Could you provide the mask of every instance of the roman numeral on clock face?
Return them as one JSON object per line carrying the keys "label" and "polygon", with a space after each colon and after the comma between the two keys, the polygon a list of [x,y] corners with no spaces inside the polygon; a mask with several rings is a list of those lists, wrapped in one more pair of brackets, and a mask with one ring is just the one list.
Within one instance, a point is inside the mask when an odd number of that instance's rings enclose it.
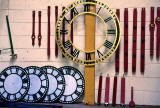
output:
{"label": "roman numeral on clock face", "polygon": [[98,50],[97,49],[97,53],[99,57],[99,58],[103,56],[103,54]]}
{"label": "roman numeral on clock face", "polygon": [[78,15],[79,13],[75,7],[71,10],[73,12],[74,16]]}
{"label": "roman numeral on clock face", "polygon": [[116,34],[116,32],[113,28],[113,30],[108,30],[108,34]]}
{"label": "roman numeral on clock face", "polygon": [[73,51],[73,56],[77,58],[78,58],[80,51],[76,49]]}
{"label": "roman numeral on clock face", "polygon": [[90,10],[90,5],[89,4],[85,4],[84,7],[84,12],[89,12]]}
{"label": "roman numeral on clock face", "polygon": [[112,20],[112,17],[109,17],[104,20],[105,22],[106,23],[111,20]]}
{"label": "roman numeral on clock face", "polygon": [[72,45],[68,39],[64,44],[64,46],[66,50],[70,49]]}
{"label": "roman numeral on clock face", "polygon": [[113,44],[113,43],[107,40],[106,40],[104,44],[104,46],[108,48],[109,49],[111,49]]}
{"label": "roman numeral on clock face", "polygon": [[86,53],[86,60],[91,60],[91,53]]}

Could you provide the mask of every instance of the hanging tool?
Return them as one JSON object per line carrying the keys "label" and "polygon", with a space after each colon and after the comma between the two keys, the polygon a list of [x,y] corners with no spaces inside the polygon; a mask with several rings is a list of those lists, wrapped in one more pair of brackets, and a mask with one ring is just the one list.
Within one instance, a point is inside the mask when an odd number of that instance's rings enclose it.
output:
{"label": "hanging tool", "polygon": [[123,108],[125,105],[125,73],[121,79],[121,95],[120,104]]}
{"label": "hanging tool", "polygon": [[[115,53],[115,70],[118,75],[119,73],[119,65],[120,65],[119,63],[120,59],[119,61],[120,57],[119,54],[120,56],[120,43]],[[120,9],[116,9],[116,14],[120,22]]]}
{"label": "hanging tool", "polygon": [[134,96],[133,91],[133,87],[131,87],[131,101],[129,103],[130,108],[131,107],[135,107],[135,103],[133,99],[133,94]]}
{"label": "hanging tool", "polygon": [[109,105],[109,94],[110,82],[110,78],[108,73],[106,79],[105,94],[105,98],[104,103],[105,101],[104,105],[107,106]]}
{"label": "hanging tool", "polygon": [[12,58],[17,58],[17,54],[14,53],[14,49],[12,39],[10,27],[9,22],[8,16],[6,16],[6,21],[8,30],[9,40],[10,44],[10,48],[7,48],[0,50],[0,55],[1,53],[1,51],[11,49],[11,54]]}
{"label": "hanging tool", "polygon": [[100,73],[99,82],[98,94],[97,103],[99,106],[101,104],[101,100],[102,88],[102,73]]}
{"label": "hanging tool", "polygon": [[[58,6],[55,6],[55,25],[57,23],[57,20],[58,20]],[[58,57],[58,46],[55,40],[55,56]],[[56,39],[55,39],[56,40]]]}
{"label": "hanging tool", "polygon": [[50,6],[48,6],[48,39],[47,50],[47,54],[49,60],[50,57]]}
{"label": "hanging tool", "polygon": [[128,72],[128,8],[125,8],[124,13],[124,73],[127,74]]}
{"label": "hanging tool", "polygon": [[144,74],[145,68],[145,8],[142,8],[141,15],[141,55],[140,64],[140,68],[141,74]]}
{"label": "hanging tool", "polygon": [[133,13],[133,38],[132,51],[132,73],[135,74],[136,72],[136,55],[137,41],[137,8],[134,8]]}
{"label": "hanging tool", "polygon": [[156,30],[157,34],[155,35],[157,35],[156,48],[156,56],[157,60],[159,60],[160,52],[160,7],[157,7],[157,15],[156,20],[157,32]]}
{"label": "hanging tool", "polygon": [[39,23],[39,27],[38,32],[39,30],[38,37],[38,44],[40,48],[41,45],[41,41],[42,37],[41,32],[41,11],[38,12]]}
{"label": "hanging tool", "polygon": [[116,102],[117,92],[117,75],[114,76],[113,89],[113,93],[112,102],[112,106],[116,106]]}
{"label": "hanging tool", "polygon": [[32,46],[36,45],[35,44],[35,11],[32,11],[32,37],[31,35],[32,42]]}
{"label": "hanging tool", "polygon": [[150,33],[150,58],[153,59],[154,51],[154,32],[155,28],[154,19],[154,7],[151,7],[150,10],[150,29],[149,27]]}

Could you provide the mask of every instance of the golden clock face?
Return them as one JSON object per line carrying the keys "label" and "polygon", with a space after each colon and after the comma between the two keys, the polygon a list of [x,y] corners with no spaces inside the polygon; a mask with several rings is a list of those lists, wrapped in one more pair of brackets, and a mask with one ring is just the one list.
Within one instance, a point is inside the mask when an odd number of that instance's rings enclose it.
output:
{"label": "golden clock face", "polygon": [[[64,9],[59,18],[56,25],[56,40],[59,47],[59,48],[65,57],[78,64],[87,65],[94,65],[102,62],[110,57],[114,53],[118,46],[120,41],[120,26],[119,21],[115,13],[108,6],[101,2],[96,0],[77,0]],[[84,42],[80,40],[85,40],[85,34],[84,36],[83,34],[84,38],[79,35],[80,38],[78,38],[77,34],[74,34],[74,42],[72,42],[70,38],[71,34],[71,24],[74,23],[74,32],[78,33],[76,32],[84,33],[85,31],[77,29],[80,24],[81,28],[85,29],[85,18],[84,18],[86,14],[90,14],[94,16],[95,16],[96,22],[96,27],[94,33],[95,31],[95,49],[93,50],[85,50],[84,46]],[[90,12],[90,6],[96,6],[96,11],[94,12]],[[71,20],[70,15],[70,11],[74,12],[74,16]],[[65,27],[66,27],[65,31],[64,31],[62,26],[64,21],[65,23]],[[62,42],[62,35],[63,37],[65,33],[65,42]],[[94,53],[94,57],[93,59],[91,55]],[[72,53],[71,48],[73,48],[73,52]],[[83,24],[84,26],[81,25]],[[86,43],[89,44],[91,43]]]}

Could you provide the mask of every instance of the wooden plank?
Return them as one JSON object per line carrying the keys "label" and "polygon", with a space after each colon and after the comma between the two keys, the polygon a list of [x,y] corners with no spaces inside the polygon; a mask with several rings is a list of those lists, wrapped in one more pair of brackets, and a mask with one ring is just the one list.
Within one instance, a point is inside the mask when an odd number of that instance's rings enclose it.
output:
{"label": "wooden plank", "polygon": [[[94,105],[95,101],[95,66],[85,66],[85,104],[90,105]],[[85,50],[87,51],[94,50],[95,48],[95,16],[90,14],[86,14],[85,17]],[[90,10],[91,12],[95,12],[95,7],[94,5],[90,5]],[[91,56],[92,59],[96,58],[95,57],[95,53],[92,53]]]}

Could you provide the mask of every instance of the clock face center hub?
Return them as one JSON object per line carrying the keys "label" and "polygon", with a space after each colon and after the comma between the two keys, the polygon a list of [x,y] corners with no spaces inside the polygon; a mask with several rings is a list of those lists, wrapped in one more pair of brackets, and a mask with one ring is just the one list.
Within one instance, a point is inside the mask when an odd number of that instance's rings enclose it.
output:
{"label": "clock face center hub", "polygon": [[8,93],[13,94],[17,93],[21,88],[22,86],[22,81],[19,75],[13,74],[11,75],[10,75],[6,78],[4,83],[4,87]]}

